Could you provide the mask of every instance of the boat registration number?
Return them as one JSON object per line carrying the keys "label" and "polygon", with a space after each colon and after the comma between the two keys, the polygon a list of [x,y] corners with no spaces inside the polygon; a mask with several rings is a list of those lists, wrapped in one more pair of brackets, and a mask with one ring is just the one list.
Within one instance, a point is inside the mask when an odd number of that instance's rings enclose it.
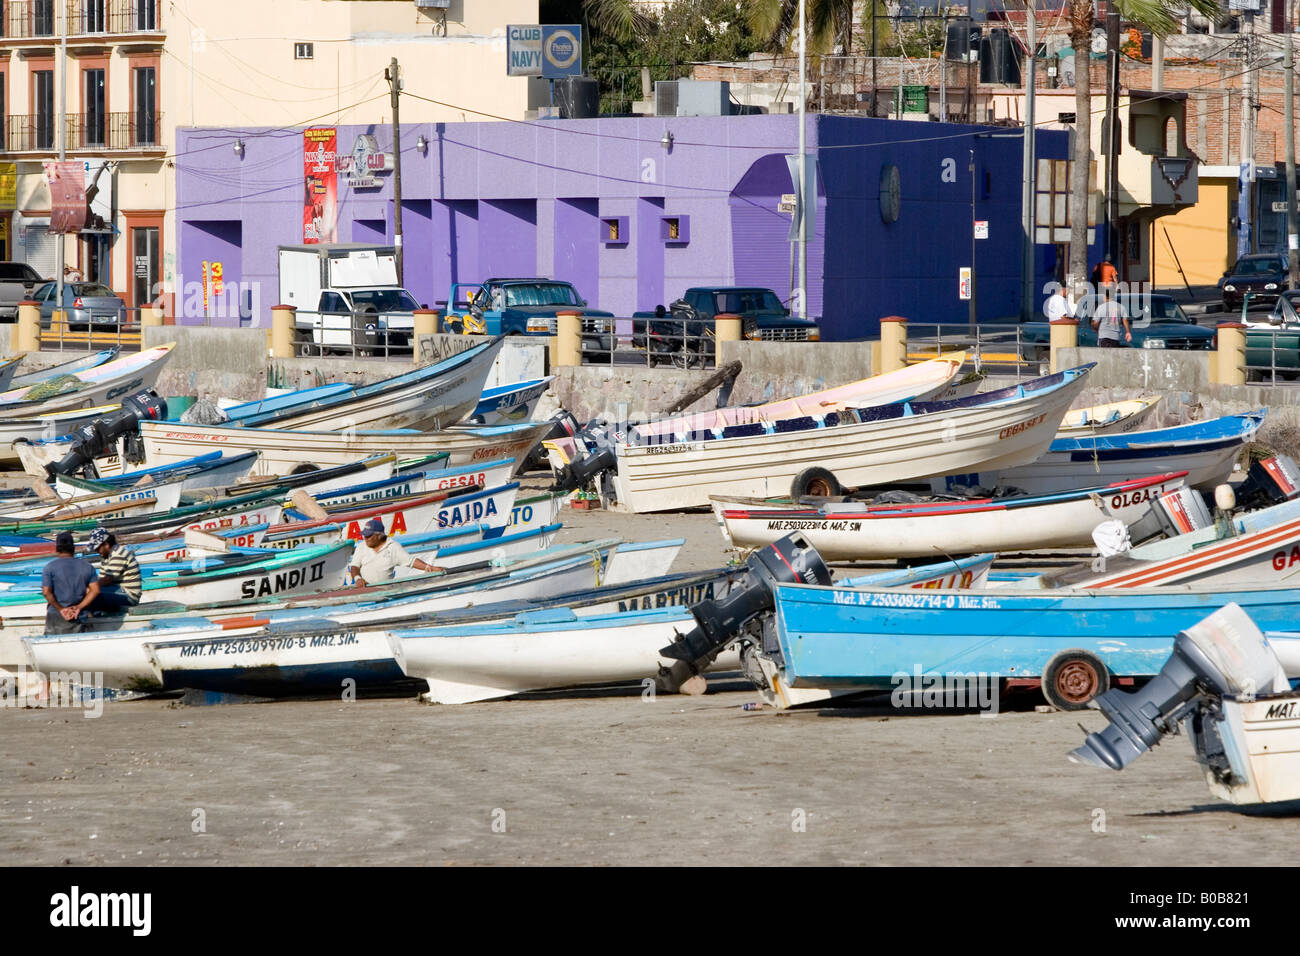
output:
{"label": "boat registration number", "polygon": [[313,648],[350,646],[359,643],[356,632],[350,631],[258,638],[225,638],[191,642],[180,648],[180,658],[188,658]]}
{"label": "boat registration number", "polygon": [[999,598],[972,595],[931,594],[908,592],[888,592],[842,591],[833,591],[833,600],[835,604],[927,610],[970,609],[1001,609]]}
{"label": "boat registration number", "polygon": [[692,451],[700,450],[705,447],[703,443],[671,443],[667,444],[652,444],[644,447],[645,453],[652,455],[681,453]]}
{"label": "boat registration number", "polygon": [[818,519],[812,520],[782,519],[784,520],[769,520],[767,527],[768,531],[785,531],[812,530],[836,532],[856,532],[861,530],[862,522],[858,521],[830,521]]}

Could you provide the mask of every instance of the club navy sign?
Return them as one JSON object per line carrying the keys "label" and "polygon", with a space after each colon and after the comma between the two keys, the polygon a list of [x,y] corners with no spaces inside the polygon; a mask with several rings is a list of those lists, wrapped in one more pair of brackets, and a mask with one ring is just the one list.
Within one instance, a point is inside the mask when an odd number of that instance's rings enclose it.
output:
{"label": "club navy sign", "polygon": [[553,78],[582,74],[581,25],[531,25],[511,25],[507,27],[507,73],[511,76],[538,76]]}

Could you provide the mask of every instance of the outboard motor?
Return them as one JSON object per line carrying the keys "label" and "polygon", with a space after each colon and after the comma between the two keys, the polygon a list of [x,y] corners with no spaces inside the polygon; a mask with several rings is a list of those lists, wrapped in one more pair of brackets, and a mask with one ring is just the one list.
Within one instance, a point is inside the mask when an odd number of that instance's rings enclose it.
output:
{"label": "outboard motor", "polygon": [[[1083,745],[1069,754],[1070,761],[1121,770],[1184,724],[1193,744],[1197,761],[1203,765],[1211,792],[1238,804],[1300,799],[1300,775],[1294,762],[1300,733],[1300,693],[1291,691],[1284,671],[1274,650],[1240,605],[1229,604],[1177,636],[1172,655],[1156,677],[1137,692],[1107,691],[1095,703],[1111,722],[1102,732],[1090,734]],[[1257,734],[1266,736],[1253,745],[1251,737]]]}
{"label": "outboard motor", "polygon": [[576,443],[585,449],[586,453],[583,457],[572,461],[559,470],[556,476],[554,491],[571,492],[587,486],[600,474],[614,471],[617,467],[617,458],[615,448],[615,436],[604,422],[591,422],[575,437]]}
{"label": "outboard motor", "polygon": [[1300,470],[1293,459],[1284,454],[1252,462],[1246,477],[1236,489],[1236,498],[1239,507],[1249,510],[1255,510],[1284,502],[1300,495]]}
{"label": "outboard motor", "polygon": [[45,466],[47,477],[52,480],[58,475],[71,475],[82,469],[92,469],[94,459],[107,452],[119,438],[138,432],[139,422],[147,420],[164,420],[167,416],[167,407],[164,399],[151,390],[145,390],[124,399],[118,411],[74,429],[72,447],[59,461]]}
{"label": "outboard motor", "polygon": [[832,575],[822,558],[802,534],[794,532],[751,554],[747,561],[746,575],[733,585],[725,598],[703,600],[690,609],[697,626],[660,651],[661,655],[675,660],[669,673],[669,683],[681,684],[707,666],[725,646],[737,637],[744,626],[755,617],[774,608],[774,587],[778,584],[803,584],[830,585]]}

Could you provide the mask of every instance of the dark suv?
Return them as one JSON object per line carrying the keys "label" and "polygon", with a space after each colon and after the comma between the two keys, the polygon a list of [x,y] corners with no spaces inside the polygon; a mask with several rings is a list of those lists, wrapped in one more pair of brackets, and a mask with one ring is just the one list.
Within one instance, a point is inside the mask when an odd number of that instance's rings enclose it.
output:
{"label": "dark suv", "polygon": [[1286,256],[1272,253],[1241,256],[1233,267],[1226,271],[1218,283],[1221,293],[1224,312],[1231,312],[1240,309],[1246,293],[1251,293],[1251,305],[1268,305],[1276,300],[1280,292],[1289,288],[1288,263]]}

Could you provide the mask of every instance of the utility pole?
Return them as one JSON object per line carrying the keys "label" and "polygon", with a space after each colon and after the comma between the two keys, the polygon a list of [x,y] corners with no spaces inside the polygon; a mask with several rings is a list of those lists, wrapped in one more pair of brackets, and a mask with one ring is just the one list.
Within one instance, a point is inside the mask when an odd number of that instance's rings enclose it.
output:
{"label": "utility pole", "polygon": [[[809,216],[816,214],[815,196],[812,208],[808,209],[806,155],[806,98],[805,79],[806,57],[806,10],[805,0],[799,0],[798,12],[799,18],[799,61],[798,172],[799,176],[797,202],[800,215],[798,242],[798,314],[801,319],[807,318],[807,241]],[[873,81],[872,115],[874,116],[874,85]]]}
{"label": "utility pole", "polygon": [[1254,194],[1255,120],[1254,95],[1255,72],[1253,68],[1254,54],[1254,11],[1246,11],[1243,38],[1244,47],[1243,60],[1243,100],[1241,120],[1241,161],[1243,174],[1241,178],[1238,214],[1240,223],[1238,234],[1237,252],[1239,257],[1251,253],[1253,242]]}
{"label": "utility pole", "polygon": [[[56,118],[57,126],[56,130],[58,155],[61,163],[66,160],[66,91],[67,69],[67,4],[59,4],[60,12],[60,67],[59,90],[59,110]],[[64,295],[64,273],[66,265],[66,234],[60,233],[57,237],[56,282],[56,308],[61,317],[65,318],[63,299]]]}
{"label": "utility pole", "polygon": [[1108,5],[1106,20],[1107,54],[1107,85],[1106,118],[1107,134],[1104,149],[1107,157],[1106,168],[1106,248],[1118,270],[1119,265],[1117,228],[1118,214],[1118,181],[1117,156],[1120,146],[1118,127],[1119,63],[1119,38],[1120,14],[1112,5]]}
{"label": "utility pole", "polygon": [[1036,70],[1036,0],[1026,0],[1028,41],[1025,100],[1024,139],[1022,154],[1022,266],[1021,321],[1031,321],[1035,315],[1034,268],[1035,187],[1036,160],[1035,155],[1035,92]]}
{"label": "utility pole", "polygon": [[970,294],[968,314],[970,333],[975,334],[977,323],[976,295],[977,279],[975,256],[976,252],[975,224],[976,220],[976,178],[975,145],[978,135],[972,138],[972,145],[970,149],[969,168],[971,183],[971,222],[970,245],[971,253]]}
{"label": "utility pole", "polygon": [[1289,29],[1284,35],[1284,135],[1286,143],[1286,190],[1287,208],[1286,219],[1290,285],[1292,289],[1300,288],[1300,228],[1297,219],[1297,212],[1294,131],[1294,73],[1293,37]]}
{"label": "utility pole", "polygon": [[398,284],[404,286],[403,251],[401,156],[400,133],[399,98],[402,86],[398,61],[394,56],[385,72],[385,78],[390,86],[392,117],[392,131],[394,158],[394,229],[395,261]]}
{"label": "utility pole", "polygon": [[[876,25],[878,0],[869,0],[872,4],[871,25],[871,47],[872,67],[870,115],[873,119],[876,115],[877,80],[876,65],[877,59],[877,30]],[[801,18],[802,18],[803,0],[800,1]]]}

